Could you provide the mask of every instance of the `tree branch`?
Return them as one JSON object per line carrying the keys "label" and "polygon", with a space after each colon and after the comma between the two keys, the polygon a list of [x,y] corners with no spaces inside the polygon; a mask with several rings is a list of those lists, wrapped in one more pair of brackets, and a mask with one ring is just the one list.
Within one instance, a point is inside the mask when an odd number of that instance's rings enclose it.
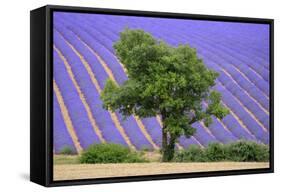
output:
{"label": "tree branch", "polygon": [[191,124],[195,123],[198,119],[195,117],[193,117],[189,122],[189,124]]}

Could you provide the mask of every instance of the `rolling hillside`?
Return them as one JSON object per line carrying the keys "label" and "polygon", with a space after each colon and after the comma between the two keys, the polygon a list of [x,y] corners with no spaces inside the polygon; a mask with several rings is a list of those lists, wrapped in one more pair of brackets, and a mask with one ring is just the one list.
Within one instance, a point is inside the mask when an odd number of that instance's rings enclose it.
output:
{"label": "rolling hillside", "polygon": [[240,139],[252,140],[268,144],[269,140],[269,26],[261,24],[237,23],[189,20],[118,16],[54,12],[53,64],[54,76],[53,82],[54,86],[54,150],[56,154],[65,146],[70,146],[75,152],[80,152],[91,144],[95,143],[108,142],[121,144],[137,150],[142,148],[159,149],[161,145],[161,122],[160,117],[141,119],[133,115],[124,120],[118,112],[110,112],[102,108],[102,102],[100,98],[100,92],[104,88],[106,80],[110,78],[121,85],[127,79],[126,70],[116,57],[112,45],[119,39],[119,33],[127,27],[131,29],[141,29],[166,42],[171,45],[188,44],[196,49],[198,54],[207,66],[220,74],[215,87],[222,95],[222,101],[225,106],[230,109],[231,113],[221,121],[214,118],[214,123],[208,128],[201,123],[196,123],[197,132],[194,136],[188,139],[181,137],[176,148],[185,148],[192,144],[199,145],[203,147],[212,142],[226,143]]}

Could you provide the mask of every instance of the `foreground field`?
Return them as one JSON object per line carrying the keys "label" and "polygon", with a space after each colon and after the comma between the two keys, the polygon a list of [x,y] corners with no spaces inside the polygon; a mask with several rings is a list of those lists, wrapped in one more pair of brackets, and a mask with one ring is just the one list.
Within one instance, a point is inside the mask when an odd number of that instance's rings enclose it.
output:
{"label": "foreground field", "polygon": [[269,162],[256,163],[258,162],[228,162],[194,163],[162,163],[154,162],[152,163],[137,163],[107,164],[62,164],[58,163],[54,165],[54,180],[70,180],[77,179],[100,178],[126,176],[151,175],[159,174],[176,173],[186,173],[195,172],[214,171],[229,170],[246,169],[269,168]]}

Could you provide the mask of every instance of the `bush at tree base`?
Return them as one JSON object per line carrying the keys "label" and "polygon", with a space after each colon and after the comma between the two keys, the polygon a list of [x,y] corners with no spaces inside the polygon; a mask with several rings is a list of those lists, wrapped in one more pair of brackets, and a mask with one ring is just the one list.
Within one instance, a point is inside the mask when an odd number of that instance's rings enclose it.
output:
{"label": "bush at tree base", "polygon": [[178,151],[175,156],[174,161],[177,162],[211,162],[224,161],[247,162],[265,162],[269,161],[269,146],[251,141],[247,141],[241,140],[236,142],[232,142],[228,144],[214,143],[209,144],[206,148],[202,148],[198,146],[192,145],[186,149],[182,151]]}

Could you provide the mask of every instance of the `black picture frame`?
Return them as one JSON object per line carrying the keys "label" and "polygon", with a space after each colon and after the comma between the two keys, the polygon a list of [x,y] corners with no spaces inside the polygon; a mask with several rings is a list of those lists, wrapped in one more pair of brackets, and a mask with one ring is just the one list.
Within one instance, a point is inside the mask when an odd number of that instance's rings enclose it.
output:
{"label": "black picture frame", "polygon": [[[44,186],[58,186],[73,185],[124,182],[171,179],[219,176],[266,173],[274,173],[274,19],[269,19],[222,16],[189,14],[130,10],[107,9],[99,8],[78,7],[64,6],[48,5],[34,10],[30,11],[30,61],[31,65],[30,70],[31,74],[30,109],[30,180]],[[261,169],[234,170],[224,171],[201,172],[191,173],[169,174],[142,176],[116,177],[109,178],[89,179],[58,181],[53,181],[53,155],[52,104],[53,100],[52,96],[53,84],[52,85],[53,69],[52,65],[53,58],[52,54],[53,48],[52,43],[53,35],[52,33],[53,19],[52,15],[54,11],[89,13],[95,13],[115,15],[123,15],[147,17],[177,18],[186,19],[216,21],[223,21],[270,24],[270,111],[270,167]]]}

